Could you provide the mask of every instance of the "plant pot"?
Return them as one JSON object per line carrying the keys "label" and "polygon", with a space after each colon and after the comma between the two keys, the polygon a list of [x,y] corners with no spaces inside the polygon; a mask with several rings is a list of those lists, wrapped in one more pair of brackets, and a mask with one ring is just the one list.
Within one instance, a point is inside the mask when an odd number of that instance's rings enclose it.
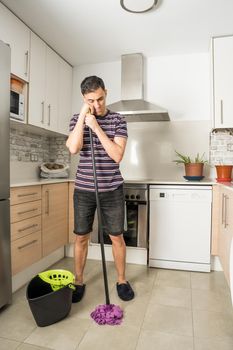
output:
{"label": "plant pot", "polygon": [[215,168],[216,166],[217,177],[217,181],[222,182],[231,182],[231,178],[232,168],[233,166],[231,165],[216,165]]}
{"label": "plant pot", "polygon": [[203,168],[204,164],[202,163],[187,163],[189,164],[185,164],[185,172],[186,176],[192,176],[201,177],[203,174]]}

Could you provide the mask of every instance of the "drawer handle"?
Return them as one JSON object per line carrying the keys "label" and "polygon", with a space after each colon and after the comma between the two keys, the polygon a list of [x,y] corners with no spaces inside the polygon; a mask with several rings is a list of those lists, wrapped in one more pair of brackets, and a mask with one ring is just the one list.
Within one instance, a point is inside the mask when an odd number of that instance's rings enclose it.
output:
{"label": "drawer handle", "polygon": [[22,232],[31,228],[37,227],[39,225],[37,224],[32,224],[32,225],[19,229],[18,228],[18,232]]}
{"label": "drawer handle", "polygon": [[31,192],[33,193],[20,194],[16,195],[19,197],[23,197],[28,196],[35,195],[38,193],[36,192]]}
{"label": "drawer handle", "polygon": [[19,215],[31,212],[36,211],[39,209],[37,208],[32,208],[34,209],[27,210],[20,212],[18,212],[18,216]]}
{"label": "drawer handle", "polygon": [[29,246],[37,242],[39,240],[34,240],[32,241],[27,243],[23,245],[18,247],[19,250],[27,247],[28,246]]}

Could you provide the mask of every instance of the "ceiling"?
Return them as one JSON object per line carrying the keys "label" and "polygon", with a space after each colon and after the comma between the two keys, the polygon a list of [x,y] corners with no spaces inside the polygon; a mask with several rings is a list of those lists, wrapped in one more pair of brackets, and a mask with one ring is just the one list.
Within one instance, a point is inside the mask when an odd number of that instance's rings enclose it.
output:
{"label": "ceiling", "polygon": [[147,57],[152,56],[159,56],[197,52],[208,52],[211,36],[233,34],[233,0],[158,0],[157,6],[150,12],[135,14],[124,11],[120,5],[120,0],[35,0],[0,0],[56,51],[73,65],[86,64],[120,60],[121,54],[141,52]]}

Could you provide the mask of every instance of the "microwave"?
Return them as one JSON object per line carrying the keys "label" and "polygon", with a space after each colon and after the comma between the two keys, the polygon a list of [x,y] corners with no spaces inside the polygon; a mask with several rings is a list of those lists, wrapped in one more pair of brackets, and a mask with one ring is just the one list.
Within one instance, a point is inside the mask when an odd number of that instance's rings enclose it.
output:
{"label": "microwave", "polygon": [[24,108],[25,104],[24,95],[20,93],[13,90],[11,90],[10,93],[10,117],[21,121],[24,121]]}

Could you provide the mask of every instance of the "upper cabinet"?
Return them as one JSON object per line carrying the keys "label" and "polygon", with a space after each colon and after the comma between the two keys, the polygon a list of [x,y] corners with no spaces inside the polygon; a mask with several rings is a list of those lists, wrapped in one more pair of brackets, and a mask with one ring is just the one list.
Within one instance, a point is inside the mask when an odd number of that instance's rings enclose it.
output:
{"label": "upper cabinet", "polygon": [[68,130],[68,119],[70,119],[72,85],[72,67],[68,64],[39,38],[38,36],[31,32],[30,68],[29,102],[28,123],[32,125],[38,126],[51,131],[67,134]]}
{"label": "upper cabinet", "polygon": [[233,36],[227,36],[225,37],[217,37],[212,39],[212,54],[213,76],[213,108],[214,128],[233,128],[233,98],[232,100],[233,92],[233,71],[232,67],[233,57]]}
{"label": "upper cabinet", "polygon": [[11,73],[22,79],[27,82],[29,81],[29,59],[30,37],[30,32],[29,28],[25,25],[4,6],[0,2],[0,40],[4,41],[4,42],[9,44],[11,48]]}

